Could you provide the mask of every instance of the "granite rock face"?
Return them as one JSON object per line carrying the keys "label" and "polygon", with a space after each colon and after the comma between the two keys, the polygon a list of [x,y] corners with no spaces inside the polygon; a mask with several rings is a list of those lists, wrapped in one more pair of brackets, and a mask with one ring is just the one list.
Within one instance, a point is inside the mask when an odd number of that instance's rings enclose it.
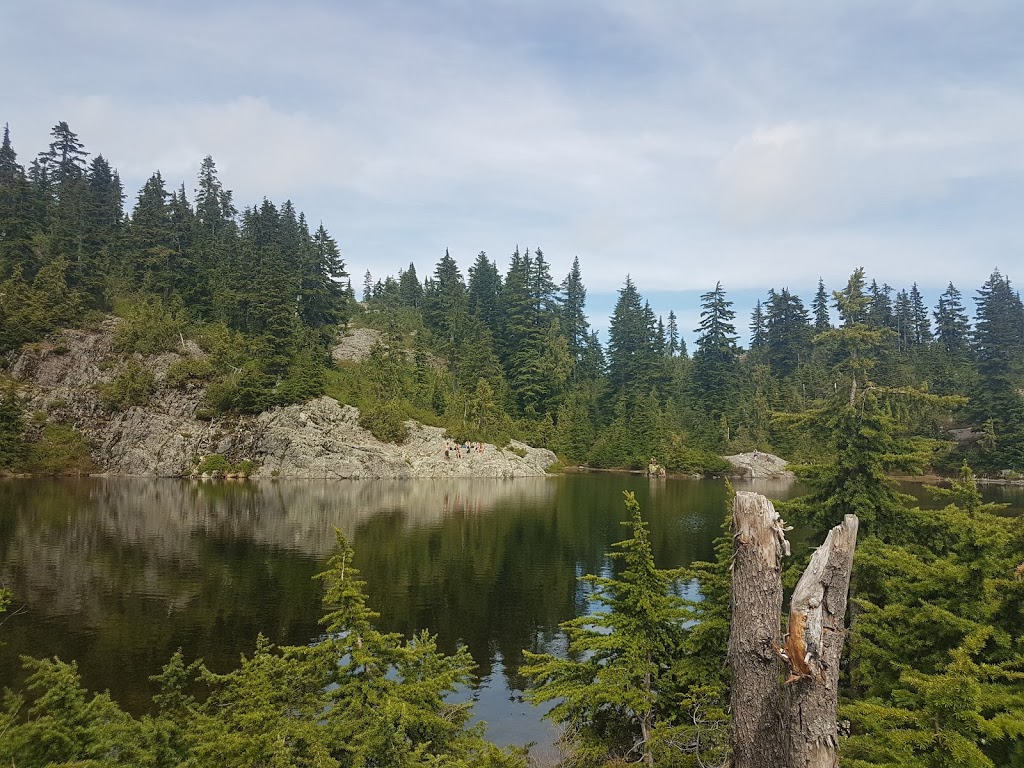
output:
{"label": "granite rock face", "polygon": [[757,451],[722,457],[733,465],[732,476],[755,479],[764,478],[791,478],[795,477],[794,473],[786,468],[789,462],[775,455]]}
{"label": "granite rock face", "polygon": [[[506,449],[487,444],[482,452],[470,452],[461,458],[445,457],[446,440],[443,429],[409,422],[409,439],[403,446],[381,442],[358,424],[359,411],[327,397],[275,409],[253,416],[236,416],[210,420],[195,418],[203,403],[204,387],[192,382],[179,389],[167,386],[167,370],[177,360],[204,355],[194,343],[185,341],[181,351],[152,356],[125,356],[113,350],[112,337],[117,320],[107,320],[96,330],[63,330],[19,353],[6,373],[23,387],[29,415],[71,425],[85,434],[92,448],[93,459],[106,475],[189,476],[203,456],[219,453],[235,464],[247,459],[255,465],[254,477],[339,479],[343,478],[538,477],[557,459],[552,452],[515,442]],[[98,388],[121,374],[132,357],[154,374],[155,390],[146,405],[108,413],[102,406]]]}

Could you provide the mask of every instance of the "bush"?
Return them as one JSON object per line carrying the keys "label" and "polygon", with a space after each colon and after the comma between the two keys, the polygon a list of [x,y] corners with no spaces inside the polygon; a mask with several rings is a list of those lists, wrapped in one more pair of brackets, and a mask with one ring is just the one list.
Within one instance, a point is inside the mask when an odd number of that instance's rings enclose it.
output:
{"label": "bush", "polygon": [[88,444],[82,433],[68,425],[51,424],[44,427],[40,436],[28,446],[27,456],[23,466],[25,470],[34,474],[59,475],[78,475],[87,474],[95,470]]}
{"label": "bush", "polygon": [[191,382],[208,381],[216,375],[216,369],[212,362],[209,358],[194,358],[188,357],[175,362],[168,367],[165,380],[168,386],[177,389],[182,389]]}
{"label": "bush", "polygon": [[246,477],[254,471],[255,464],[247,459],[237,463],[230,462],[225,456],[218,454],[209,454],[201,459],[192,472],[196,475],[209,475],[215,477],[221,477],[235,475]]}
{"label": "bush", "polygon": [[731,464],[707,449],[683,445],[681,437],[677,435],[673,435],[663,448],[660,458],[662,463],[668,471],[692,474],[720,474],[730,469]]}
{"label": "bush", "polygon": [[99,386],[100,400],[101,404],[106,411],[111,412],[125,409],[132,406],[146,404],[154,389],[154,375],[139,362],[132,359],[126,366],[124,371],[108,383]]}
{"label": "bush", "polygon": [[406,419],[404,412],[397,404],[389,402],[367,408],[362,413],[359,420],[360,426],[369,431],[379,440],[401,445],[409,438],[408,429],[405,423]]}
{"label": "bush", "polygon": [[114,331],[113,345],[116,350],[126,353],[138,353],[146,355],[157,354],[178,349],[180,345],[181,335],[185,332],[187,325],[184,319],[167,308],[156,298],[126,300],[115,304],[115,313],[122,318]]}

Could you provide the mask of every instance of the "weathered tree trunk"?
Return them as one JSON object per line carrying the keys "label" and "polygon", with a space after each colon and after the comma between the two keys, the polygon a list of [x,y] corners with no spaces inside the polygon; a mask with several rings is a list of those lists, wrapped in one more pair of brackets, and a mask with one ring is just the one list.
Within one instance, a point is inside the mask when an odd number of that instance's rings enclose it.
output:
{"label": "weathered tree trunk", "polygon": [[832,529],[823,544],[813,555],[793,594],[785,650],[791,674],[787,685],[786,710],[789,768],[835,768],[839,765],[837,749],[837,710],[839,667],[845,636],[844,622],[858,527],[858,517],[846,514],[843,522]]}
{"label": "weathered tree trunk", "polygon": [[730,731],[734,768],[779,768],[784,765],[784,731],[782,717],[781,663],[777,650],[780,637],[780,618],[782,605],[781,566],[782,557],[789,554],[789,545],[785,538],[783,522],[769,500],[753,492],[737,492],[733,506],[733,568],[731,598],[731,621],[727,660],[732,672],[730,703],[732,713]]}

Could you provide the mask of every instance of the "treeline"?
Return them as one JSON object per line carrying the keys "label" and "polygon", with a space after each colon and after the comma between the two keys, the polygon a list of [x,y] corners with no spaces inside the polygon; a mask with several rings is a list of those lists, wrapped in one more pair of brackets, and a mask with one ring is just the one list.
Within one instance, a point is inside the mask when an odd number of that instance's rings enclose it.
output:
{"label": "treeline", "polygon": [[[712,471],[723,467],[718,454],[758,449],[804,460],[816,460],[821,447],[783,415],[808,411],[836,390],[844,343],[836,342],[833,329],[861,327],[881,334],[871,380],[880,387],[926,387],[930,392],[967,397],[966,405],[915,413],[914,433],[940,442],[961,427],[956,447],[934,445],[933,467],[952,471],[965,458],[984,471],[1024,470],[1024,306],[1008,278],[996,270],[976,292],[973,325],[962,293],[951,283],[931,310],[915,285],[898,291],[855,270],[847,284],[829,292],[821,281],[809,305],[785,287],[772,289],[751,313],[749,350],[739,347],[736,313],[721,284],[701,296],[697,344],[689,355],[674,311],[658,317],[628,276],[619,293],[604,345],[586,318],[586,292],[579,260],[557,281],[542,250],[515,249],[504,272],[485,252],[478,255],[465,276],[447,252],[422,280],[416,266],[376,279],[367,271],[358,303],[335,241],[321,225],[314,231],[290,203],[263,202],[238,213],[209,156],[203,162],[191,198],[183,186],[169,192],[159,171],[146,182],[128,214],[119,175],[101,155],[92,158],[65,122],[56,125],[50,145],[24,168],[5,129],[0,155],[0,352],[12,350],[60,326],[91,323],[108,310],[122,315],[117,347],[126,352],[180,351],[185,338],[195,338],[207,355],[186,360],[175,370],[172,385],[202,382],[208,395],[203,415],[256,411],[326,393],[362,409],[364,425],[384,439],[402,441],[407,418],[445,426],[455,438],[503,443],[513,437],[553,448],[565,461],[604,467],[644,467],[653,457],[672,471]],[[366,361],[334,366],[328,348],[346,322],[376,327],[384,336]],[[146,401],[145,375],[141,374],[108,397],[112,408]]]}
{"label": "treeline", "polygon": [[[645,467],[653,454],[671,470],[698,471],[714,468],[717,453],[760,449],[813,461],[821,448],[784,415],[805,412],[834,393],[841,379],[841,364],[851,342],[835,329],[860,329],[878,339],[872,350],[871,382],[880,387],[921,387],[933,393],[967,398],[965,406],[920,409],[912,426],[915,434],[938,441],[947,440],[950,427],[962,427],[965,439],[953,450],[935,443],[934,467],[949,471],[966,458],[986,470],[1024,469],[1024,305],[1007,277],[996,270],[977,292],[973,327],[960,291],[951,283],[930,312],[916,286],[896,292],[855,270],[846,285],[829,293],[821,281],[809,308],[789,289],[772,289],[751,313],[749,350],[739,347],[735,311],[720,283],[702,296],[697,345],[689,357],[674,310],[665,318],[656,315],[628,276],[612,312],[606,347],[590,328],[584,310],[586,295],[578,259],[560,284],[553,281],[543,253],[515,250],[504,277],[484,252],[478,255],[465,280],[447,253],[421,286],[413,263],[396,277],[364,278],[362,321],[390,332],[396,344],[426,335],[449,361],[453,390],[463,394],[469,414],[482,403],[522,435],[553,448],[567,460],[599,466]],[[415,387],[394,395],[416,401]],[[478,419],[472,426],[494,426]]]}

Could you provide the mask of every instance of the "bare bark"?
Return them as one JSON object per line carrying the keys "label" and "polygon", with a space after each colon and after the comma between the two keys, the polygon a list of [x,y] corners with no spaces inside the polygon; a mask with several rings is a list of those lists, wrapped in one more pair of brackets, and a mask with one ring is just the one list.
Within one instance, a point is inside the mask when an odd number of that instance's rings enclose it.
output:
{"label": "bare bark", "polygon": [[845,636],[844,621],[858,527],[858,517],[846,514],[844,521],[830,531],[824,543],[813,555],[793,594],[784,654],[791,673],[787,682],[786,717],[790,768],[835,768],[839,765],[837,749],[837,710],[839,667]]}
{"label": "bare bark", "polygon": [[759,494],[738,491],[733,504],[733,551],[731,601],[732,612],[727,660],[732,672],[730,703],[732,713],[730,732],[734,768],[778,768],[784,765],[784,731],[782,717],[781,663],[777,652],[780,636],[780,616],[782,607],[781,558],[790,553],[783,522],[769,500]]}

